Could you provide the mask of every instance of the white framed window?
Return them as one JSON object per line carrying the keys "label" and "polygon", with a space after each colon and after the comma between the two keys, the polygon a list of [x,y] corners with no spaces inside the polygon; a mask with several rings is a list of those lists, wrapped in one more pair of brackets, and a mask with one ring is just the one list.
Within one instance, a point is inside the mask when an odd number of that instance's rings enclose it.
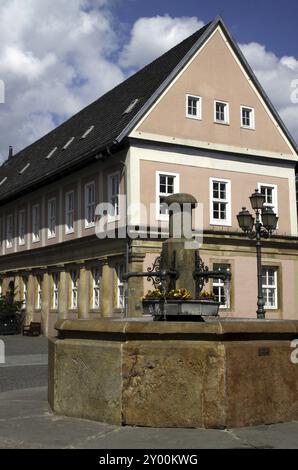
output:
{"label": "white framed window", "polygon": [[32,206],[32,240],[33,242],[37,242],[40,241],[40,206],[39,204]]}
{"label": "white framed window", "polygon": [[75,270],[74,270],[70,272],[71,283],[70,302],[70,308],[73,309],[77,309],[78,305],[78,272]]}
{"label": "white framed window", "polygon": [[269,266],[270,267],[262,266],[262,287],[263,295],[265,303],[265,309],[278,309],[278,297],[277,290],[278,268]]}
{"label": "white framed window", "polygon": [[124,292],[123,276],[124,270],[124,264],[117,264],[116,267],[116,272],[117,284],[116,289],[117,287],[116,298],[116,307],[122,309],[123,309],[125,305]]}
{"label": "white framed window", "polygon": [[57,308],[58,310],[59,302],[59,273],[57,272],[53,272],[51,276],[52,278],[52,295],[51,308],[56,310]]}
{"label": "white framed window", "polygon": [[92,268],[92,308],[95,309],[99,309],[100,307],[100,300],[101,280],[101,272],[99,268]]}
{"label": "white framed window", "polygon": [[218,178],[210,178],[210,224],[213,225],[231,226],[231,181]]}
{"label": "white framed window", "polygon": [[217,123],[225,124],[229,124],[229,105],[227,102],[219,101],[215,101],[214,104],[214,121]]}
{"label": "white framed window", "polygon": [[109,175],[108,176],[108,201],[111,206],[111,211],[109,214],[109,219],[111,219],[115,220],[119,218],[119,204],[120,182],[120,172],[116,172]]}
{"label": "white framed window", "polygon": [[37,275],[36,278],[36,300],[35,305],[36,309],[41,309],[42,307],[42,277],[41,275]]}
{"label": "white framed window", "polygon": [[249,129],[255,129],[255,113],[254,108],[249,107],[245,106],[241,106],[240,109],[241,127]]}
{"label": "white framed window", "polygon": [[[224,281],[220,279],[214,279],[213,282],[213,292],[217,301],[220,302],[220,308],[225,309],[231,308],[230,307],[230,298],[229,293],[226,292],[225,287]],[[213,265],[213,270],[216,271],[230,271],[231,266],[229,264],[215,263]]]}
{"label": "white framed window", "polygon": [[272,208],[272,209],[278,216],[278,202],[277,185],[264,183],[258,183],[258,188],[259,192],[265,196],[265,201],[264,206]]}
{"label": "white framed window", "polygon": [[7,216],[6,223],[6,247],[8,248],[12,248],[13,244],[13,216],[14,215],[10,214]]}
{"label": "white framed window", "polygon": [[70,191],[65,194],[65,232],[66,234],[73,233],[74,231],[74,191]]}
{"label": "white framed window", "polygon": [[27,306],[28,290],[28,280],[27,276],[23,276],[22,278],[23,288],[23,299],[22,299],[24,303],[23,304],[25,308]]}
{"label": "white framed window", "polygon": [[48,200],[48,239],[54,238],[56,235],[56,198],[53,198]]}
{"label": "white framed window", "polygon": [[157,171],[156,174],[156,216],[157,220],[168,220],[168,211],[166,205],[162,203],[162,199],[165,197],[175,193],[178,193],[180,189],[180,175],[176,173],[163,172]]}
{"label": "white framed window", "polygon": [[20,210],[19,212],[18,221],[18,225],[19,231],[18,229],[19,234],[18,241],[20,246],[24,245],[25,243],[25,210]]}
{"label": "white framed window", "polygon": [[90,182],[85,185],[85,228],[93,227],[95,224],[95,184],[94,182]]}
{"label": "white framed window", "polygon": [[198,96],[187,94],[186,97],[186,117],[188,118],[200,120],[202,119],[202,98]]}

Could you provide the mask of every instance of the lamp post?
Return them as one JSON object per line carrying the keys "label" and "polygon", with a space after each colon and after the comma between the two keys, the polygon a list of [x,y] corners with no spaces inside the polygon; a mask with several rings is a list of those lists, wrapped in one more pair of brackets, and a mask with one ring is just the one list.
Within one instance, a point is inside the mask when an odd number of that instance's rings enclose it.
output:
{"label": "lamp post", "polygon": [[264,319],[265,317],[264,301],[262,285],[262,274],[261,251],[261,238],[269,238],[274,230],[276,230],[278,219],[277,215],[273,212],[272,208],[264,206],[265,200],[265,196],[256,189],[254,193],[250,197],[251,204],[252,208],[255,212],[256,217],[254,218],[244,206],[237,216],[239,226],[247,235],[251,239],[256,239],[257,272],[258,288],[257,311],[257,319]]}

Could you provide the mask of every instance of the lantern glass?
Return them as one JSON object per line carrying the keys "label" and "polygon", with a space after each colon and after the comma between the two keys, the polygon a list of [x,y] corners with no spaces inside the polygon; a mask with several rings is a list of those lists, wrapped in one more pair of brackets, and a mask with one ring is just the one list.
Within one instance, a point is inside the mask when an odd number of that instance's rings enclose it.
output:
{"label": "lantern glass", "polygon": [[237,216],[239,226],[244,232],[251,231],[253,228],[254,223],[254,219],[253,217],[246,208],[243,208],[239,213]]}
{"label": "lantern glass", "polygon": [[271,231],[276,229],[278,220],[278,218],[271,208],[269,207],[265,207],[267,208],[263,208],[262,213],[262,223],[263,225],[266,229]]}
{"label": "lantern glass", "polygon": [[262,209],[265,202],[265,195],[261,194],[256,188],[255,193],[253,193],[250,197],[251,205],[253,209],[254,210],[258,210]]}

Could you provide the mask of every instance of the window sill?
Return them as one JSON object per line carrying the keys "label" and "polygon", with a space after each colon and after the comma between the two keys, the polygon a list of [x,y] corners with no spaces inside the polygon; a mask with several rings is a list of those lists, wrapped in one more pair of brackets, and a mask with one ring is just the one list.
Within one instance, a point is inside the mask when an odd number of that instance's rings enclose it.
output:
{"label": "window sill", "polygon": [[32,243],[39,243],[40,241],[40,239],[37,239],[33,240],[32,238]]}
{"label": "window sill", "polygon": [[202,121],[202,117],[200,116],[196,116],[186,115],[186,116],[187,119],[191,119],[199,121]]}
{"label": "window sill", "polygon": [[226,126],[230,126],[230,123],[228,122],[218,121],[214,121],[214,124],[217,124]]}
{"label": "window sill", "polygon": [[51,240],[56,238],[56,234],[54,235],[48,236],[47,239],[50,240]]}
{"label": "window sill", "polygon": [[218,221],[220,222],[215,221],[211,221],[209,225],[212,226],[219,226],[228,227],[232,227],[232,224],[230,222]]}
{"label": "window sill", "polygon": [[91,223],[93,224],[86,224],[88,225],[85,224],[84,228],[87,229],[94,228],[95,227],[95,223]]}
{"label": "window sill", "polygon": [[255,131],[256,130],[255,127],[250,127],[241,125],[241,127],[240,125],[241,129]]}
{"label": "window sill", "polygon": [[74,229],[72,230],[65,231],[65,235],[69,235],[74,233]]}

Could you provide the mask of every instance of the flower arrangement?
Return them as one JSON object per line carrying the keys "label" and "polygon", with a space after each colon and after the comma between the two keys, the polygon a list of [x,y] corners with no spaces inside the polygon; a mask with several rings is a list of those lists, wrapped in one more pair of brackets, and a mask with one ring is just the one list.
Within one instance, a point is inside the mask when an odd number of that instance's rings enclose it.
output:
{"label": "flower arrangement", "polygon": [[203,291],[200,295],[200,299],[205,300],[211,299],[209,300],[214,300],[216,299],[215,294],[211,291]]}
{"label": "flower arrangement", "polygon": [[174,289],[170,291],[169,292],[166,297],[170,300],[191,300],[191,293],[185,288],[180,288],[178,289]]}
{"label": "flower arrangement", "polygon": [[163,296],[161,290],[156,288],[157,289],[150,290],[142,297],[141,298],[142,301],[147,300],[158,300],[162,298]]}
{"label": "flower arrangement", "polygon": [[[182,288],[178,289],[173,289],[167,293],[165,297],[166,297],[167,300],[191,300],[191,295],[189,291],[185,288]],[[153,290],[149,290],[141,299],[142,301],[151,300],[159,300],[163,298],[163,295],[160,289],[155,289]]]}

